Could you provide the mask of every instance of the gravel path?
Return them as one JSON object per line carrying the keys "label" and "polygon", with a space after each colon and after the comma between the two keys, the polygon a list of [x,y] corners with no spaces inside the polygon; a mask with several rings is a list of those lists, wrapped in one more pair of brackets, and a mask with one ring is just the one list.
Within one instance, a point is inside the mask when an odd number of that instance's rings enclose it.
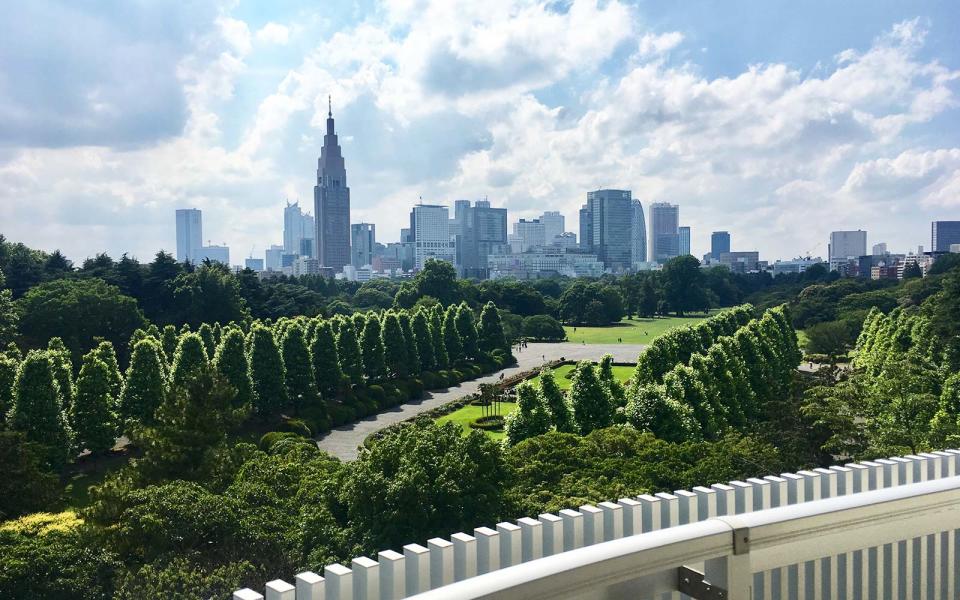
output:
{"label": "gravel path", "polygon": [[374,432],[477,391],[479,383],[490,383],[498,381],[502,372],[505,377],[537,367],[544,362],[564,358],[570,360],[599,360],[604,354],[612,354],[616,362],[634,362],[645,345],[613,344],[580,345],[569,343],[531,343],[520,352],[514,351],[519,364],[498,372],[465,382],[447,389],[425,393],[422,399],[404,404],[354,423],[335,428],[318,439],[318,447],[344,460],[354,460],[358,453],[358,447],[368,435]]}

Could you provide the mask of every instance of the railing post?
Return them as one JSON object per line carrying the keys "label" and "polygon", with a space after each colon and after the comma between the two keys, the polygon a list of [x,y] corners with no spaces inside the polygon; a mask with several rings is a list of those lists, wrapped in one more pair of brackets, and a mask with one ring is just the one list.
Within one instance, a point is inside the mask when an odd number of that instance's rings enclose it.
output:
{"label": "railing post", "polygon": [[405,583],[406,595],[410,596],[430,590],[430,554],[428,549],[418,544],[408,544],[403,547],[404,554],[405,574]]}
{"label": "railing post", "polygon": [[247,588],[243,588],[234,592],[232,596],[232,600],[264,600],[263,595],[251,589]]}
{"label": "railing post", "polygon": [[406,592],[405,585],[405,556],[392,550],[386,550],[378,553],[378,561],[380,565],[380,594],[381,600],[399,600],[403,598]]}
{"label": "railing post", "polygon": [[698,521],[702,521],[713,517],[717,515],[717,496],[716,491],[710,488],[702,486],[696,486],[691,489],[698,496]]}
{"label": "railing post", "polygon": [[644,533],[661,529],[660,517],[661,513],[659,506],[660,499],[654,496],[648,494],[644,494],[637,497],[642,507],[642,516],[643,520],[642,529]]}
{"label": "railing post", "polygon": [[474,536],[477,541],[477,568],[478,574],[483,574],[500,569],[500,540],[499,533],[492,529],[485,527],[474,528]]}
{"label": "railing post", "polygon": [[583,528],[584,546],[592,545],[603,541],[603,533],[602,512],[599,508],[589,505],[583,505],[578,508],[583,517]]}
{"label": "railing post", "polygon": [[563,539],[564,551],[567,551],[583,547],[584,543],[584,519],[582,513],[569,509],[563,509],[558,513],[563,521]]}
{"label": "railing post", "polygon": [[311,571],[306,571],[295,576],[295,584],[296,590],[295,594],[296,600],[324,600],[325,596],[325,590],[324,586],[325,582],[324,578],[316,573]]}
{"label": "railing post", "polygon": [[500,551],[500,567],[504,568],[522,563],[522,556],[521,551],[522,547],[520,527],[512,523],[502,522],[497,525],[497,529],[500,541],[499,547]]}
{"label": "railing post", "polygon": [[764,479],[756,478],[749,478],[745,481],[753,486],[753,505],[752,510],[763,510],[770,507],[772,489],[771,482]]}
{"label": "railing post", "polygon": [[454,552],[454,581],[459,581],[477,575],[477,546],[475,537],[459,531],[451,536]]}
{"label": "railing post", "polygon": [[539,514],[538,520],[540,521],[543,535],[543,556],[549,556],[563,552],[563,520],[559,516],[547,513]]}
{"label": "railing post", "polygon": [[623,512],[624,536],[636,535],[642,532],[642,508],[639,502],[630,498],[622,498],[618,500],[618,504],[622,506]]}
{"label": "railing post", "polygon": [[279,579],[268,582],[266,585],[266,600],[295,600],[295,587],[284,580]]}
{"label": "railing post", "polygon": [[522,561],[525,562],[541,558],[543,554],[542,525],[539,521],[526,517],[516,520],[521,530]]}
{"label": "railing post", "polygon": [[353,559],[351,564],[354,580],[354,600],[379,600],[380,596],[379,563],[365,556],[361,556]]}
{"label": "railing post", "polygon": [[340,564],[333,564],[325,567],[324,572],[324,576],[326,584],[327,600],[352,600],[353,596],[353,591],[352,570]]}
{"label": "railing post", "polygon": [[679,499],[673,494],[665,492],[661,492],[654,495],[660,499],[661,515],[661,530],[679,525]]}
{"label": "railing post", "polygon": [[602,502],[597,505],[602,510],[603,516],[603,541],[609,541],[623,537],[623,514],[622,507],[618,504],[607,502]]}
{"label": "railing post", "polygon": [[428,542],[430,569],[430,589],[434,589],[452,583],[453,579],[453,544],[449,541],[442,538],[431,538]]}

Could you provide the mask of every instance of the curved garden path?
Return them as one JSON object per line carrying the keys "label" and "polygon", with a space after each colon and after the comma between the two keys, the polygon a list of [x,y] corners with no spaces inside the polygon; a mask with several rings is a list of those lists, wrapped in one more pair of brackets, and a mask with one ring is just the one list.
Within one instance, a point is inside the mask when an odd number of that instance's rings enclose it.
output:
{"label": "curved garden path", "polygon": [[599,360],[604,354],[612,354],[616,362],[634,362],[646,345],[618,344],[602,344],[584,345],[565,343],[531,343],[521,351],[514,351],[518,364],[503,370],[448,388],[425,393],[422,399],[406,403],[356,422],[338,427],[318,438],[318,447],[343,460],[354,460],[358,453],[358,447],[368,435],[379,430],[477,391],[479,384],[497,382],[502,372],[505,377],[535,368],[544,362],[564,358],[568,360]]}

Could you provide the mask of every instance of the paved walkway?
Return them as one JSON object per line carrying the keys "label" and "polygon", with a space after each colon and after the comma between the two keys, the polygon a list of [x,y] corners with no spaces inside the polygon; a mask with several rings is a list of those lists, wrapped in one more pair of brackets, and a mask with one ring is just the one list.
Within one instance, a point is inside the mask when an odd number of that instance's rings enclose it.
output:
{"label": "paved walkway", "polygon": [[634,362],[645,345],[613,344],[580,345],[569,343],[531,343],[520,352],[514,351],[518,365],[445,389],[425,393],[422,399],[404,404],[360,421],[333,429],[318,440],[318,447],[344,460],[354,460],[358,453],[358,447],[368,435],[374,432],[477,391],[480,383],[492,383],[498,381],[502,372],[505,377],[535,368],[544,362],[564,358],[568,360],[599,359],[606,354],[612,354],[616,362]]}

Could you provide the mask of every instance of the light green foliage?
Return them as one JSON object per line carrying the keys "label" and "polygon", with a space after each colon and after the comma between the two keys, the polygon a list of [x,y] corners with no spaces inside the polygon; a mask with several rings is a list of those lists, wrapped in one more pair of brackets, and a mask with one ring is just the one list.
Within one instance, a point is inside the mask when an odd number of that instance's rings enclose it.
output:
{"label": "light green foliage", "polygon": [[19,366],[14,384],[13,402],[8,417],[8,427],[13,430],[23,432],[28,440],[44,446],[45,450],[44,455],[45,463],[56,469],[65,465],[69,458],[73,437],[64,411],[60,391],[54,375],[54,363],[48,352],[38,351],[31,351]]}
{"label": "light green foliage", "polygon": [[212,327],[207,323],[203,323],[199,328],[197,332],[203,342],[205,351],[206,351],[208,357],[213,357],[216,351],[217,342],[216,342],[214,333]]}
{"label": "light green foliage", "polygon": [[517,398],[517,408],[505,418],[505,443],[509,446],[514,445],[525,439],[545,433],[551,429],[551,415],[536,389],[531,384],[524,382],[517,386],[516,390]]}
{"label": "light green foliage", "polygon": [[48,345],[48,352],[53,363],[54,369],[54,375],[58,384],[63,404],[64,410],[68,410],[72,403],[74,398],[74,394],[73,367],[69,352],[59,337],[50,338]]}
{"label": "light green foliage", "polygon": [[719,435],[725,424],[721,415],[716,414],[705,389],[701,381],[694,370],[684,365],[677,365],[674,370],[667,374],[664,378],[664,389],[668,398],[691,408],[705,438],[714,439]]}
{"label": "light green foliage", "polygon": [[[340,385],[341,380],[344,374],[342,370],[332,327],[329,321],[323,320],[316,323],[310,347],[314,375],[318,390],[323,397],[328,398],[335,396]],[[352,365],[352,369],[356,371],[356,365]]]}
{"label": "light green foliage", "polygon": [[250,366],[250,372],[253,385],[253,409],[262,419],[276,414],[288,404],[287,391],[285,384],[286,372],[279,348],[271,330],[262,326],[254,326],[250,331],[247,347],[248,357],[247,361]]}
{"label": "light green foliage", "polygon": [[108,341],[101,341],[93,351],[100,360],[107,366],[110,385],[110,393],[114,399],[118,398],[121,392],[123,381],[120,371],[116,353],[114,349],[114,345]]}
{"label": "light green foliage", "polygon": [[582,361],[577,366],[572,377],[570,396],[574,420],[579,434],[584,435],[595,429],[606,427],[613,423],[614,407],[608,391],[598,378],[593,364],[588,361]]}
{"label": "light green foliage", "polygon": [[295,323],[289,326],[283,336],[281,345],[283,361],[285,366],[285,383],[288,398],[296,413],[307,407],[317,405],[319,399],[313,372],[312,362],[302,327]]}
{"label": "light green foliage", "polygon": [[213,356],[211,364],[214,370],[220,374],[236,391],[234,402],[235,407],[248,407],[252,405],[253,387],[245,344],[245,335],[237,329],[229,329],[223,336]]}
{"label": "light green foliage", "polygon": [[605,387],[608,394],[614,407],[624,407],[626,404],[626,394],[623,384],[615,377],[613,367],[613,356],[608,354],[602,357],[597,369],[597,375],[600,382]]}
{"label": "light green foliage", "polygon": [[6,420],[7,414],[11,406],[13,397],[14,382],[19,362],[3,354],[0,354],[0,427]]}
{"label": "light green foliage", "polygon": [[458,311],[456,306],[449,306],[444,315],[442,328],[443,342],[449,364],[452,366],[465,357],[463,344],[456,323]]}
{"label": "light green foliage", "polygon": [[349,377],[351,383],[356,384],[362,383],[363,379],[363,367],[361,351],[357,333],[352,322],[348,320],[341,322],[337,336],[337,352],[340,363],[340,367],[345,375]]}
{"label": "light green foliage", "polygon": [[74,433],[75,448],[79,453],[86,449],[95,454],[103,453],[111,449],[119,432],[116,410],[116,397],[112,395],[109,367],[99,358],[99,354],[94,351],[85,355],[77,381],[75,399],[69,410],[69,422]]}
{"label": "light green foliage", "polygon": [[162,350],[158,342],[149,337],[135,344],[119,400],[119,408],[124,430],[129,436],[138,424],[151,425],[157,408],[161,403],[166,392],[166,383],[164,367],[161,357]]}
{"label": "light green foliage", "polygon": [[176,328],[172,325],[166,325],[163,330],[162,335],[161,342],[164,355],[168,364],[172,363],[172,360],[175,355],[178,342],[178,334]]}
{"label": "light green foliage", "polygon": [[539,376],[539,385],[540,395],[551,416],[552,425],[560,432],[574,432],[576,428],[571,408],[565,395],[557,384],[553,371],[547,367],[543,367]]}
{"label": "light green foliage", "polygon": [[190,379],[207,370],[208,366],[208,360],[202,340],[199,335],[192,333],[181,334],[170,372],[170,386],[183,386]]}
{"label": "light green foliage", "polygon": [[627,422],[640,431],[649,431],[660,439],[672,442],[682,442],[703,439],[700,426],[691,407],[668,396],[662,384],[646,384],[633,392],[625,410]]}

